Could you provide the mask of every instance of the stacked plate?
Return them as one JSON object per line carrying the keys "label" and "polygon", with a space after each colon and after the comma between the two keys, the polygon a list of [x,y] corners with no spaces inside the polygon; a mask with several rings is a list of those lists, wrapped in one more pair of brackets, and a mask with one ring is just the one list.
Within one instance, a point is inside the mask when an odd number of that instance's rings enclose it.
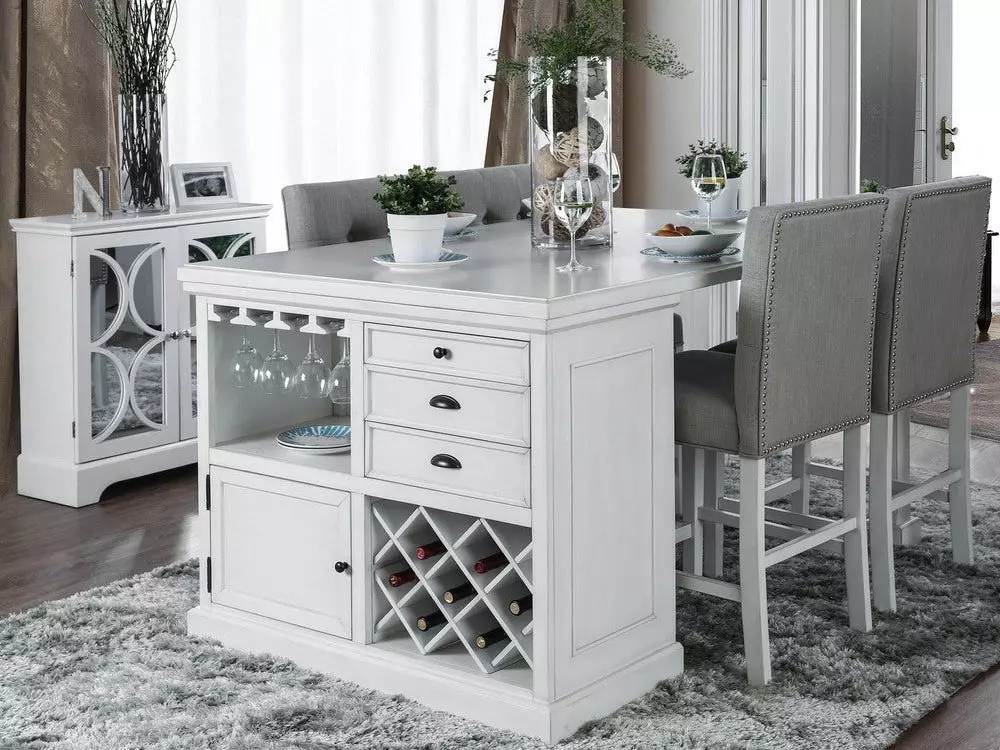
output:
{"label": "stacked plate", "polygon": [[350,450],[351,444],[351,429],[348,425],[336,424],[317,424],[298,427],[286,430],[280,433],[276,439],[279,445],[297,451],[316,455],[331,454]]}

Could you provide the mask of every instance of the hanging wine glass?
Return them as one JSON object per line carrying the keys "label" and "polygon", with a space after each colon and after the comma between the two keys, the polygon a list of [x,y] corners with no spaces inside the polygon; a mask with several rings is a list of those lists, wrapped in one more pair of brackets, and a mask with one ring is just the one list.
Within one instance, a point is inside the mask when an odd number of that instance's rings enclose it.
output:
{"label": "hanging wine glass", "polygon": [[330,400],[334,405],[349,408],[351,399],[351,378],[350,339],[342,336],[342,357],[332,370],[330,381]]}
{"label": "hanging wine glass", "polygon": [[315,343],[315,334],[310,334],[308,352],[294,375],[294,390],[301,398],[321,398],[328,395],[330,388],[331,369],[327,366],[324,359],[317,353]]}
{"label": "hanging wine glass", "polygon": [[247,388],[257,385],[260,381],[260,373],[263,363],[263,359],[260,354],[248,339],[247,330],[244,326],[242,341],[234,356],[231,367],[231,371],[233,379],[233,385],[238,388]]}
{"label": "hanging wine glass", "polygon": [[278,331],[274,329],[273,338],[273,350],[265,359],[260,371],[260,382],[265,394],[270,396],[290,390],[295,372],[295,368],[280,347]]}

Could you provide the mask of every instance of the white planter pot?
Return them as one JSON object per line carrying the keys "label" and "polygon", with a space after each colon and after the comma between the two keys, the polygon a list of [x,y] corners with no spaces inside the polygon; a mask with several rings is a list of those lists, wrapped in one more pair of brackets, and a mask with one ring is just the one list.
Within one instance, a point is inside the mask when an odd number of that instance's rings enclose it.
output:
{"label": "white planter pot", "polygon": [[[712,215],[720,217],[732,216],[736,213],[738,195],[741,182],[741,177],[728,179],[726,186],[713,203],[712,208]],[[708,209],[708,205],[707,201],[699,199],[699,211],[701,215],[707,216]]]}
{"label": "white planter pot", "polygon": [[447,213],[431,215],[401,215],[387,214],[387,220],[394,259],[401,263],[416,263],[437,261],[442,251],[444,231],[447,221]]}

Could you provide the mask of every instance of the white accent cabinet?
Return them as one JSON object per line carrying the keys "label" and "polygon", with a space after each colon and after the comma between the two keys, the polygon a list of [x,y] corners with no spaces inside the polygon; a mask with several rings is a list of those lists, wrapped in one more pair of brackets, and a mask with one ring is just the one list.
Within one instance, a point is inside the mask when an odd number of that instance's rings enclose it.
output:
{"label": "white accent cabinet", "polygon": [[192,301],[176,280],[180,265],[243,256],[263,251],[265,219],[271,206],[262,204],[237,204],[205,210],[182,209],[171,213],[105,219],[91,213],[79,218],[66,215],[11,220],[17,239],[21,441],[17,481],[19,494],[77,507],[98,502],[105,488],[115,482],[197,461],[196,339]]}
{"label": "white accent cabinet", "polygon": [[[213,637],[232,647],[281,655],[374,689],[404,694],[433,707],[554,742],[682,671],[682,653],[675,630],[673,415],[673,312],[680,294],[739,279],[739,256],[707,264],[667,264],[639,255],[647,225],[660,226],[673,214],[617,211],[615,250],[582,251],[594,271],[573,275],[559,273],[566,254],[532,250],[526,222],[482,226],[477,240],[456,248],[471,256],[465,265],[443,271],[393,272],[370,261],[388,248],[385,239],[181,267],[185,292],[197,295],[198,353],[201,586],[199,605],[188,613],[189,632]],[[313,334],[319,354],[330,364],[351,344],[351,416],[335,416],[331,401],[233,388],[231,357],[244,340],[268,352],[276,335],[292,362],[300,361]],[[318,422],[350,424],[353,441],[350,453],[320,455],[283,449],[274,438],[288,426]]]}

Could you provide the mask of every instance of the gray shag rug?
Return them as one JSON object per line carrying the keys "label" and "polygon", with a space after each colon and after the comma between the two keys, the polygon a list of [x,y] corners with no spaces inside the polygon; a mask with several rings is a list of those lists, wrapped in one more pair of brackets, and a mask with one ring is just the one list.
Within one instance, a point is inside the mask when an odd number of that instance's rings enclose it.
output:
{"label": "gray shag rug", "polygon": [[[881,748],[973,677],[1000,660],[1000,490],[974,486],[978,562],[974,569],[951,563],[944,505],[925,501],[917,508],[925,523],[925,542],[897,553],[900,612],[893,616],[876,615],[875,632],[863,635],[847,629],[843,561],[816,550],[769,570],[769,609],[775,680],[767,689],[749,689],[745,683],[739,608],[735,603],[684,593],[679,596],[679,633],[685,648],[687,671],[610,716],[585,726],[561,747],[583,750],[695,748]],[[296,667],[287,660],[239,653],[185,634],[185,611],[197,602],[197,567],[189,561],[0,619],[0,748],[99,750],[146,748],[159,750],[281,748],[515,750],[542,748],[539,743]],[[835,513],[840,506],[839,489],[825,479],[814,480],[817,511]],[[735,559],[731,538],[726,561]]]}

